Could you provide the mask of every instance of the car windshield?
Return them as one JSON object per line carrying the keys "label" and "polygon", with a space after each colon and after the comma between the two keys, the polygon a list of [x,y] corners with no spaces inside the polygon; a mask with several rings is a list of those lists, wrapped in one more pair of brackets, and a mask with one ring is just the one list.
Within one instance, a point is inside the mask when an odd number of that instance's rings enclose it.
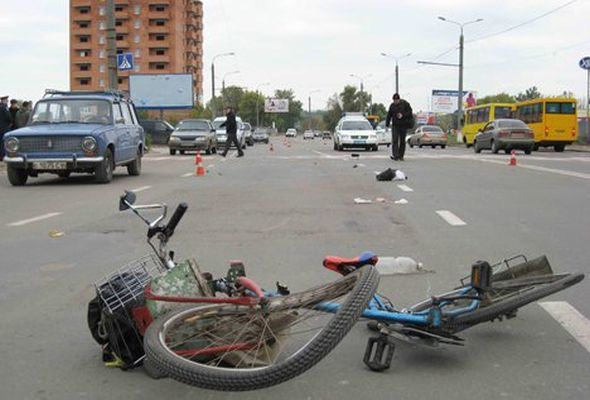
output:
{"label": "car windshield", "polygon": [[443,132],[441,128],[433,126],[426,126],[422,128],[423,132],[426,132],[436,134],[443,134]]}
{"label": "car windshield", "polygon": [[179,123],[176,129],[179,131],[198,130],[209,130],[209,124],[205,121],[196,121],[186,120],[179,122]]}
{"label": "car windshield", "polygon": [[344,121],[342,124],[342,130],[373,130],[373,128],[369,122],[367,121]]}
{"label": "car windshield", "polygon": [[215,129],[220,129],[222,124],[226,121],[224,120],[215,120],[217,121],[213,121],[213,125]]}
{"label": "car windshield", "polygon": [[500,120],[498,126],[501,128],[527,128],[527,125],[523,122],[519,120]]}
{"label": "car windshield", "polygon": [[38,102],[34,110],[31,120],[33,124],[42,124],[53,123],[57,124],[64,123],[112,124],[112,110],[111,103],[106,100],[72,99],[65,99],[53,100],[49,99]]}

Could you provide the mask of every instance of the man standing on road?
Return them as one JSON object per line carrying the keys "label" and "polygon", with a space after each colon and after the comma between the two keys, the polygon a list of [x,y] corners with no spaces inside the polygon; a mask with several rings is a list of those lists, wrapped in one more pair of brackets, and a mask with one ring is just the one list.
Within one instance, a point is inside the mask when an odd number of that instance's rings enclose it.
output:
{"label": "man standing on road", "polygon": [[390,106],[386,119],[386,127],[392,126],[392,155],[389,157],[393,160],[398,160],[403,161],[405,150],[405,141],[407,130],[408,129],[413,127],[413,112],[409,103],[401,98],[399,94],[395,93],[393,96],[393,102]]}
{"label": "man standing on road", "polygon": [[0,161],[2,161],[4,157],[4,148],[3,137],[5,133],[9,131],[12,123],[12,120],[7,106],[8,102],[8,96],[0,97]]}
{"label": "man standing on road", "polygon": [[16,126],[16,129],[24,127],[27,125],[29,117],[30,117],[31,109],[31,102],[27,101],[24,101],[21,108],[17,111],[16,116],[15,122]]}
{"label": "man standing on road", "polygon": [[235,113],[233,111],[232,107],[226,105],[225,109],[226,117],[226,121],[221,124],[220,127],[225,127],[227,137],[224,151],[221,155],[225,158],[232,143],[235,145],[238,151],[238,157],[242,157],[244,154],[237,137],[237,125]]}
{"label": "man standing on road", "polygon": [[19,110],[18,103],[17,99],[12,99],[10,102],[9,112],[11,117],[11,125],[10,129],[12,130],[17,129],[16,119],[16,115]]}

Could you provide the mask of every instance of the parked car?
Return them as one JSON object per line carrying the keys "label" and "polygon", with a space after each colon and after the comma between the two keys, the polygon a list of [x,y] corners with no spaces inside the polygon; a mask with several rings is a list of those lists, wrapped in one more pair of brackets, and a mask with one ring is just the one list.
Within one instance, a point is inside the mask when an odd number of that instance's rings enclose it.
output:
{"label": "parked car", "polygon": [[297,133],[296,129],[292,128],[290,128],[286,131],[285,136],[288,137],[296,137]]}
{"label": "parked car", "polygon": [[253,134],[253,130],[250,123],[244,121],[243,126],[244,134],[245,138],[244,138],[246,143],[249,147],[254,145]]}
{"label": "parked car", "polygon": [[262,127],[258,127],[254,130],[253,137],[254,142],[263,142],[267,144],[269,143],[270,132],[269,128]]}
{"label": "parked car", "polygon": [[[213,124],[216,131],[218,148],[220,149],[224,148],[227,140],[226,128],[221,126],[226,120],[225,116],[214,118]],[[243,123],[240,117],[236,116],[237,130],[237,138],[241,148],[246,149],[245,137],[243,127]]]}
{"label": "parked car", "polygon": [[327,131],[323,131],[322,134],[322,139],[324,139],[328,140],[332,138],[332,136],[331,132]]}
{"label": "parked car", "polygon": [[170,136],[173,131],[174,131],[174,127],[168,122],[164,120],[139,120],[139,124],[144,128],[145,133],[151,137],[151,142],[154,144],[167,144]]}
{"label": "parked car", "polygon": [[321,138],[322,136],[322,132],[318,130],[314,130],[316,131],[313,131],[314,135],[314,137]]}
{"label": "parked car", "polygon": [[391,127],[386,128],[385,123],[385,121],[380,121],[377,125],[375,129],[375,132],[377,136],[379,146],[380,145],[385,145],[389,147],[391,144]]}
{"label": "parked car", "polygon": [[37,102],[30,118],[30,124],[26,127],[11,131],[4,136],[4,144],[6,152],[7,173],[10,183],[15,186],[25,185],[29,177],[35,177],[43,173],[51,173],[66,178],[72,173],[93,173],[98,183],[107,183],[112,180],[114,171],[117,166],[125,166],[130,175],[140,175],[145,143],[144,129],[139,125],[137,115],[132,102],[121,92],[67,92],[48,90],[41,101]]}
{"label": "parked car", "polygon": [[333,139],[334,143],[334,150],[342,151],[345,148],[364,148],[368,150],[378,151],[378,144],[377,135],[369,121],[363,115],[346,115],[340,119],[336,126]]}
{"label": "parked car", "polygon": [[533,131],[523,122],[517,119],[498,119],[489,122],[475,135],[473,147],[475,152],[479,153],[484,149],[491,149],[493,153],[498,153],[502,148],[507,154],[513,149],[521,149],[527,154],[531,153],[535,144]]}
{"label": "parked car", "polygon": [[417,128],[412,135],[408,136],[407,142],[412,149],[416,145],[421,149],[424,145],[434,147],[439,146],[444,149],[447,145],[448,137],[446,133],[438,126],[434,125],[422,125]]}
{"label": "parked car", "polygon": [[214,127],[209,120],[203,119],[186,119],[179,122],[176,128],[171,135],[168,143],[170,155],[175,155],[178,150],[182,155],[187,151],[200,151],[204,150],[206,154],[217,153],[217,138]]}
{"label": "parked car", "polygon": [[311,130],[306,130],[305,132],[304,130],[303,139],[305,140],[310,139],[314,139],[314,132]]}

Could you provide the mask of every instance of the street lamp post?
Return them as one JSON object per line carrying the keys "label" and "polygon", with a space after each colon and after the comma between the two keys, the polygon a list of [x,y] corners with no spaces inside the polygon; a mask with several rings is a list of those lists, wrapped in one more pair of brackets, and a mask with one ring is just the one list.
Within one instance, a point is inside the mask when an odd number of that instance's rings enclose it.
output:
{"label": "street lamp post", "polygon": [[390,57],[394,58],[395,62],[395,93],[399,93],[399,68],[398,64],[401,59],[408,57],[412,54],[408,53],[398,57],[382,52],[381,55],[385,57]]}
{"label": "street lamp post", "polygon": [[224,103],[225,101],[225,78],[230,75],[240,73],[239,69],[234,71],[232,71],[225,74],[224,75],[222,79],[222,96]]}
{"label": "street lamp post", "polygon": [[464,37],[463,30],[464,26],[475,23],[483,21],[483,19],[481,18],[463,23],[460,23],[440,16],[437,18],[442,21],[454,24],[460,27],[459,54],[459,61],[458,94],[458,107],[457,130],[461,131],[461,122],[463,111],[463,63],[464,41]]}
{"label": "street lamp post", "polygon": [[259,84],[256,88],[256,127],[258,127],[260,126],[259,115],[259,109],[258,104],[259,96],[258,89],[263,86],[270,85],[270,82],[264,82],[266,83]]}
{"label": "street lamp post", "polygon": [[217,116],[216,115],[215,104],[215,76],[214,65],[216,58],[226,56],[232,56],[236,54],[233,52],[229,52],[227,53],[223,53],[215,55],[212,60],[211,64],[211,68],[212,90],[212,97],[211,104],[213,117]]}
{"label": "street lamp post", "polygon": [[359,79],[360,83],[360,109],[361,113],[364,113],[363,95],[364,91],[364,79],[368,78],[372,76],[372,74],[370,74],[363,76],[359,76],[354,74],[350,74],[350,76]]}

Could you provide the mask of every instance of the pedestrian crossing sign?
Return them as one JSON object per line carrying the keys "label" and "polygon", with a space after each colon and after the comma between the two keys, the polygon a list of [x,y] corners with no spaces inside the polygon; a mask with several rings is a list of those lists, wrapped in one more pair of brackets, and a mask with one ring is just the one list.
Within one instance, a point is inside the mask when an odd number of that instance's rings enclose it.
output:
{"label": "pedestrian crossing sign", "polygon": [[118,70],[123,71],[132,70],[134,67],[133,53],[123,53],[121,54],[117,54],[117,66]]}

